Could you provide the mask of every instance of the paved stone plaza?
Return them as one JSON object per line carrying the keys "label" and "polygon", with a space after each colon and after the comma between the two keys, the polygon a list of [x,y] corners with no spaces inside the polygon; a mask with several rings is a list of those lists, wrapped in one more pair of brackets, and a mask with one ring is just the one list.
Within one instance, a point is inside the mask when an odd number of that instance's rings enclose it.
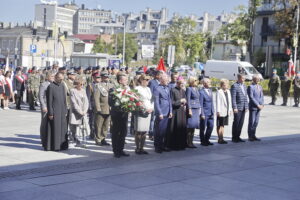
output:
{"label": "paved stone plaza", "polygon": [[[108,200],[115,199],[156,199],[172,199],[241,200],[267,200],[295,200],[300,199],[300,113],[300,108],[273,106],[267,106],[262,113],[257,135],[264,140],[260,142],[240,144],[217,145],[206,147],[200,147],[198,135],[194,138],[198,149],[158,154],[154,153],[152,141],[147,141],[147,147],[151,155],[134,155],[134,138],[128,135],[127,139],[126,150],[132,155],[128,158],[115,159],[112,154],[111,147],[101,147],[93,145],[93,141],[89,141],[88,149],[73,148],[64,152],[44,152],[41,147],[39,137],[40,112],[18,111],[14,110],[0,111],[1,116],[0,127],[0,200],[46,200],[50,199],[57,200],[75,200],[79,199],[92,200],[104,199]],[[247,139],[247,117],[241,138]],[[227,140],[231,139],[230,135],[231,127],[227,127],[225,135]],[[216,142],[216,134],[215,130],[211,141]],[[270,102],[268,97],[266,103]]]}

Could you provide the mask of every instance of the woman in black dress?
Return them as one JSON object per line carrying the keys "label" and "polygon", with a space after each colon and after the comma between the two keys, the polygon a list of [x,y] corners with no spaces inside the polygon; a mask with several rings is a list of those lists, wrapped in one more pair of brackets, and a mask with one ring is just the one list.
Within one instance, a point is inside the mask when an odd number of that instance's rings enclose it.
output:
{"label": "woman in black dress", "polygon": [[171,95],[173,112],[173,116],[171,120],[170,126],[170,130],[167,136],[167,147],[173,150],[184,150],[186,147],[187,130],[186,123],[186,95],[184,89],[184,81],[182,77],[180,77],[177,81],[175,88],[171,89]]}

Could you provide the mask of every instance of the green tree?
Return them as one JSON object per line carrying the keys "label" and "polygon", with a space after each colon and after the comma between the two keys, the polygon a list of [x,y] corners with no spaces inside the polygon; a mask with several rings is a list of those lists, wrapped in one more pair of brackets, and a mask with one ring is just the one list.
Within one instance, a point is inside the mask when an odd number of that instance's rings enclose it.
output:
{"label": "green tree", "polygon": [[92,52],[95,53],[103,53],[112,54],[114,53],[114,49],[112,43],[107,43],[102,39],[100,38],[102,37],[98,37],[94,44],[93,49],[92,47]]}
{"label": "green tree", "polygon": [[239,6],[236,8],[234,13],[237,17],[233,23],[231,23],[227,24],[222,27],[217,35],[217,39],[223,39],[226,34],[226,38],[229,38],[234,45],[239,46],[247,45],[247,49],[250,54],[250,59],[252,63],[253,59],[253,51],[252,47],[253,33],[254,22],[257,16],[257,7],[261,4],[262,0],[250,0],[250,5],[247,9],[245,6]]}
{"label": "green tree", "polygon": [[276,32],[276,38],[279,39],[285,38],[288,43],[289,46],[292,46],[295,35],[296,36],[295,32],[296,28],[297,9],[300,2],[299,0],[275,0],[274,7],[273,9],[276,11],[274,15],[275,17],[275,23],[277,27]]}
{"label": "green tree", "polygon": [[194,29],[196,25],[196,22],[188,18],[175,18],[169,28],[165,31],[164,35],[160,40],[160,47],[157,51],[154,58],[154,62],[157,61],[160,56],[167,58],[168,52],[168,46],[173,44],[176,48],[175,53],[175,65],[187,64],[191,64],[201,58],[203,58],[204,51],[203,51],[205,40],[203,34],[199,33],[194,33]]}
{"label": "green tree", "polygon": [[[134,34],[126,34],[125,41],[125,64],[128,66],[131,61],[136,57],[138,50],[138,45],[136,41],[136,35]],[[119,54],[123,55],[123,34],[117,34],[114,39],[115,40],[117,40],[117,49],[116,51],[119,56]]]}

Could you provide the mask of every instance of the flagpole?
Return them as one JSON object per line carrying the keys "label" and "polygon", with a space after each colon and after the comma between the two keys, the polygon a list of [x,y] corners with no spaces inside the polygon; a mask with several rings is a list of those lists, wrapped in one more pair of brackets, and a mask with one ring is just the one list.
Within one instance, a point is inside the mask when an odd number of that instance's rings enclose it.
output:
{"label": "flagpole", "polygon": [[297,70],[296,66],[297,67],[296,61],[297,63],[297,54],[298,40],[299,24],[299,7],[300,5],[298,1],[297,6],[297,15],[296,30],[296,34],[294,40],[295,38],[294,44],[295,48],[294,57],[294,62],[295,70]]}

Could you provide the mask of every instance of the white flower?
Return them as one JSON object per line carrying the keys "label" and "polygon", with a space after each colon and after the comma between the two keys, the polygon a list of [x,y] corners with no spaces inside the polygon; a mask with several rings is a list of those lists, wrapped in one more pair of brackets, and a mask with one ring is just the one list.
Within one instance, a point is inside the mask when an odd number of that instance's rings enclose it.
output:
{"label": "white flower", "polygon": [[119,102],[115,102],[115,106],[120,106],[120,103]]}

